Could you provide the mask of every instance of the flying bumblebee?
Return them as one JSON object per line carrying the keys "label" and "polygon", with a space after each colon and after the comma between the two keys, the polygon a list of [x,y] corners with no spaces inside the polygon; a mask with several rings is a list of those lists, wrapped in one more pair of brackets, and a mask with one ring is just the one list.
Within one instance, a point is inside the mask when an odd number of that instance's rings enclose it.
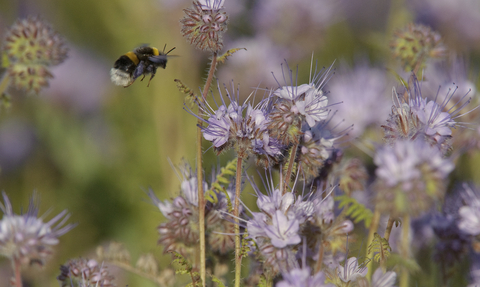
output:
{"label": "flying bumblebee", "polygon": [[141,82],[147,74],[151,74],[147,87],[149,86],[150,82],[155,75],[157,68],[161,67],[165,69],[169,53],[175,49],[174,47],[165,53],[166,44],[162,53],[156,47],[143,46],[139,47],[119,57],[114,64],[114,67],[110,70],[111,79],[114,84],[126,87],[130,86],[139,77],[143,75]]}

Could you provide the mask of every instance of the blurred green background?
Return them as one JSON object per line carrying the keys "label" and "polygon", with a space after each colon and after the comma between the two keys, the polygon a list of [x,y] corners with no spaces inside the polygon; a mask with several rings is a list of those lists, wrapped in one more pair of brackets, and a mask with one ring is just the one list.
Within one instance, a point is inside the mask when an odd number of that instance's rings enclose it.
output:
{"label": "blurred green background", "polygon": [[[151,187],[162,200],[178,194],[179,181],[169,163],[178,164],[183,158],[195,165],[196,119],[183,110],[183,97],[178,91],[173,80],[178,79],[196,91],[205,77],[209,55],[194,49],[181,37],[179,20],[183,15],[182,9],[190,7],[190,1],[130,0],[105,1],[89,0],[77,1],[45,0],[11,1],[3,0],[0,4],[0,37],[17,18],[35,14],[47,21],[69,42],[70,58],[52,70],[55,77],[38,96],[13,96],[11,108],[0,112],[0,134],[5,152],[0,155],[0,189],[6,192],[17,212],[26,207],[33,190],[37,190],[41,198],[40,213],[51,210],[50,217],[67,208],[71,214],[70,222],[78,223],[77,227],[62,237],[51,259],[43,269],[32,268],[24,273],[26,278],[35,279],[31,286],[53,286],[59,265],[74,257],[94,257],[95,247],[111,240],[123,242],[131,252],[133,261],[144,252],[152,252],[163,259],[163,267],[168,265],[171,257],[161,255],[163,248],[156,245],[157,233],[156,228],[162,219],[160,212],[152,205],[144,191]],[[226,1],[226,11],[231,14],[224,48],[248,48],[237,53],[244,64],[228,60],[216,73],[220,83],[230,82],[234,76],[235,83],[240,83],[242,96],[247,96],[257,85],[272,86],[271,72],[280,71],[280,64],[286,58],[293,68],[300,62],[299,78],[307,81],[311,52],[321,65],[330,65],[335,59],[352,63],[360,54],[374,64],[388,57],[388,42],[393,31],[418,17],[405,1],[366,0],[360,7],[356,0],[332,1],[334,18],[318,22],[297,18],[295,13],[285,13],[268,7],[270,1]],[[119,56],[142,44],[149,44],[161,49],[167,43],[167,50],[176,47],[172,54],[180,56],[169,60],[166,70],[159,70],[147,89],[147,83],[138,81],[127,89],[113,85],[109,78],[110,68]],[[457,34],[444,27],[449,47],[468,56],[471,66],[479,67],[479,41],[468,42],[469,46],[457,38],[447,36]],[[272,61],[274,66],[264,66],[256,59],[264,54],[258,44],[268,38],[272,48],[266,52],[276,56]],[[154,286],[134,275],[117,278],[116,286]],[[8,260],[0,259],[0,278],[7,278],[11,273]],[[207,172],[218,162],[210,149],[205,161]],[[254,26],[255,17],[272,18],[263,30]],[[264,5],[270,14],[258,15]],[[0,286],[8,286],[7,281],[1,279]],[[479,75],[474,67],[472,75]]]}

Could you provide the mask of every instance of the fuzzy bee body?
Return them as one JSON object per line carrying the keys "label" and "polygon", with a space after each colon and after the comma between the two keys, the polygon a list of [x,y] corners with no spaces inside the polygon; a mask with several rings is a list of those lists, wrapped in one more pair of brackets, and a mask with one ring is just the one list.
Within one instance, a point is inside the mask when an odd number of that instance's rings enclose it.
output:
{"label": "fuzzy bee body", "polygon": [[114,67],[110,70],[111,79],[114,84],[126,87],[130,86],[137,78],[143,75],[142,80],[144,79],[147,74],[151,74],[147,88],[159,67],[165,69],[168,58],[167,54],[176,48],[175,47],[165,53],[165,48],[163,52],[154,47],[145,46],[141,46],[119,57],[114,64]]}

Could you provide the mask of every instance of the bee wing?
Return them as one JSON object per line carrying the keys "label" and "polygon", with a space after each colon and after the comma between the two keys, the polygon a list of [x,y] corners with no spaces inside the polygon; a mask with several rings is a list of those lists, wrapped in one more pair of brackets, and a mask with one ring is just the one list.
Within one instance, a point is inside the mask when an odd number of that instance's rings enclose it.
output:
{"label": "bee wing", "polygon": [[166,63],[169,56],[165,55],[159,55],[157,56],[152,56],[148,58],[148,60],[154,63],[161,64]]}
{"label": "bee wing", "polygon": [[140,61],[133,73],[133,80],[134,80],[143,74],[145,69],[145,65],[144,61]]}

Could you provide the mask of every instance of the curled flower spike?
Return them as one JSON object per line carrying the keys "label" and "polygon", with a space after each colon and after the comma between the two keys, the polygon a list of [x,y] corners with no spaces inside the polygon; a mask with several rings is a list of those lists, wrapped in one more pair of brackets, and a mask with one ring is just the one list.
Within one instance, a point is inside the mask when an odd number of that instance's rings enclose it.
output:
{"label": "curled flower spike", "polygon": [[182,27],[181,31],[184,37],[197,49],[205,51],[215,52],[221,50],[223,46],[222,34],[227,30],[227,23],[228,17],[223,8],[224,0],[203,0],[194,2],[192,7],[184,10],[186,15],[180,20]]}
{"label": "curled flower spike", "polygon": [[[57,278],[58,281],[60,281],[62,287],[70,286],[79,286],[83,287],[96,286],[114,286],[113,281],[114,277],[110,275],[107,269],[102,263],[100,266],[96,260],[90,259],[81,258],[79,259],[75,259],[68,261],[65,265],[61,265],[60,268],[61,274]],[[75,285],[71,284],[76,283]]]}
{"label": "curled flower spike", "polygon": [[460,112],[466,105],[470,103],[471,98],[461,104],[460,103],[466,95],[463,96],[460,101],[447,110],[446,108],[455,93],[456,89],[448,93],[443,100],[441,104],[437,104],[438,95],[432,100],[422,97],[420,85],[414,73],[411,78],[412,81],[407,92],[407,99],[400,100],[399,96],[394,93],[394,105],[386,125],[381,125],[385,133],[384,139],[387,143],[391,144],[400,139],[405,139],[414,140],[417,138],[422,138],[431,144],[439,147],[444,154],[452,149],[449,143],[452,133],[452,129],[460,125],[455,120],[461,116]]}
{"label": "curled flower spike", "polygon": [[449,159],[445,159],[442,153],[437,147],[433,147],[421,140],[411,141],[404,141],[398,141],[392,146],[385,146],[379,149],[374,157],[374,161],[377,166],[376,174],[378,178],[376,184],[376,196],[377,206],[381,211],[389,214],[394,217],[406,214],[413,216],[417,216],[426,211],[431,207],[434,202],[443,198],[445,191],[445,186],[443,182],[455,166]]}
{"label": "curled flower spike", "polygon": [[214,148],[218,153],[231,147],[235,149],[238,155],[243,158],[247,158],[251,155],[256,156],[257,164],[266,167],[270,166],[275,163],[282,154],[283,146],[276,138],[271,136],[268,128],[269,120],[268,116],[271,109],[271,97],[267,97],[255,106],[253,106],[246,101],[242,104],[239,104],[239,90],[232,87],[232,92],[225,88],[230,104],[225,103],[220,87],[218,87],[222,103],[216,110],[207,104],[201,104],[200,109],[209,119],[198,118],[206,122],[207,126],[202,128],[202,132],[205,139],[212,142]]}
{"label": "curled flower spike", "polygon": [[[180,169],[181,190],[180,195],[170,201],[166,200],[163,202],[158,199],[151,189],[148,194],[153,203],[162,213],[166,217],[167,222],[160,224],[158,228],[159,236],[158,244],[164,245],[164,253],[173,250],[180,253],[184,256],[192,256],[195,254],[199,236],[198,223],[199,225],[197,180],[196,173],[192,171],[189,165],[185,163]],[[228,209],[228,202],[224,194],[215,193],[218,200],[215,204],[210,203],[206,205],[205,218],[208,243],[212,251],[223,253],[233,249],[234,245],[233,229],[234,227],[233,223],[224,219],[223,215]],[[207,182],[203,181],[205,191],[209,189]],[[228,191],[232,200],[235,197],[233,192]]]}
{"label": "curled flower spike", "polygon": [[3,218],[0,222],[0,255],[4,256],[12,260],[21,262],[23,264],[39,263],[43,265],[48,256],[52,253],[51,246],[59,243],[58,237],[70,231],[75,225],[71,224],[64,225],[70,216],[66,210],[63,211],[49,221],[45,223],[42,217],[38,217],[38,207],[36,203],[35,193],[30,201],[27,213],[19,215],[13,213],[12,207],[7,195],[3,192],[4,204],[0,203],[0,208],[4,214]]}
{"label": "curled flower spike", "polygon": [[[278,97],[278,101],[276,101],[270,114],[270,119],[269,128],[273,136],[279,139],[283,145],[287,145],[294,143],[298,143],[298,138],[302,133],[302,128],[305,123],[310,127],[314,126],[319,122],[326,119],[329,113],[327,108],[328,100],[323,89],[329,78],[333,65],[326,69],[322,69],[319,73],[315,73],[309,84],[296,85],[293,79],[292,71],[289,70],[290,86],[283,86],[274,91],[273,95]],[[286,79],[284,74],[284,81],[288,83]]]}
{"label": "curled flower spike", "polygon": [[7,68],[7,72],[11,79],[11,84],[17,88],[38,93],[42,87],[48,87],[48,80],[53,77],[47,67],[57,65],[61,63],[66,59],[68,50],[63,39],[45,22],[35,17],[29,17],[18,21],[6,32],[5,44],[3,48],[8,57],[10,63]]}
{"label": "curled flower spike", "polygon": [[307,181],[319,176],[320,171],[324,167],[327,160],[332,159],[333,155],[332,153],[335,151],[334,143],[347,134],[351,127],[336,134],[331,130],[327,128],[331,118],[330,119],[318,124],[313,128],[306,130],[300,138],[296,161],[298,162],[298,171],[303,177]]}

